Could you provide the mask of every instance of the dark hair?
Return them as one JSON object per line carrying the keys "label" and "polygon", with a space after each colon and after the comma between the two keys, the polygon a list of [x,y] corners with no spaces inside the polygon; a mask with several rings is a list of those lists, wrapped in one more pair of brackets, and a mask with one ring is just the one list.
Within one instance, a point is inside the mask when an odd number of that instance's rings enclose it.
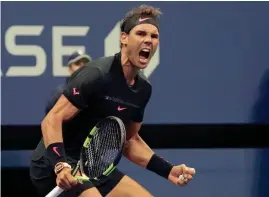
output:
{"label": "dark hair", "polygon": [[123,20],[122,21],[121,26],[121,30],[122,30],[124,26],[126,21],[131,18],[135,16],[143,17],[148,17],[152,18],[156,20],[159,19],[159,18],[162,13],[160,10],[160,8],[156,8],[152,6],[146,5],[141,5],[139,6],[134,8],[126,14]]}

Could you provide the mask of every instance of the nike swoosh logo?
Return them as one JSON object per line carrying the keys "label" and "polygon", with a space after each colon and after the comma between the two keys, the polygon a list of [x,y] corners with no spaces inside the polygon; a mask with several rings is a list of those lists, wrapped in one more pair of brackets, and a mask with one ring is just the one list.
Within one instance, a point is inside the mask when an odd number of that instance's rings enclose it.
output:
{"label": "nike swoosh logo", "polygon": [[61,156],[58,151],[57,152],[58,147],[53,147],[53,151],[59,156]]}
{"label": "nike swoosh logo", "polygon": [[142,22],[146,20],[150,19],[152,18],[139,18],[139,22]]}
{"label": "nike swoosh logo", "polygon": [[76,88],[73,88],[73,95],[79,95],[80,94],[79,91],[78,92]]}
{"label": "nike swoosh logo", "polygon": [[119,111],[125,110],[127,108],[121,108],[119,105],[117,109]]}

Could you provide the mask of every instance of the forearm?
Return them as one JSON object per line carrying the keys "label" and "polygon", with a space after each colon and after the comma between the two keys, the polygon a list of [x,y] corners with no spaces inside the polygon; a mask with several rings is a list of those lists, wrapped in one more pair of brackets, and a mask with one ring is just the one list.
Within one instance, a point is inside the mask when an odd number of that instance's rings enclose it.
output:
{"label": "forearm", "polygon": [[43,138],[45,147],[46,147],[46,155],[49,159],[52,166],[54,166],[59,162],[65,162],[67,161],[65,151],[64,142],[63,144],[62,127],[62,123],[67,120],[69,120],[76,115],[79,111],[67,98],[63,95],[62,95],[54,106],[49,112],[43,121],[41,125]]}
{"label": "forearm", "polygon": [[49,116],[44,119],[41,125],[44,143],[44,144],[46,148],[46,155],[48,158],[53,168],[57,163],[62,162],[67,162],[65,150],[63,141],[62,132],[62,121],[55,116],[50,114]]}
{"label": "forearm", "polygon": [[167,179],[173,167],[173,165],[167,161],[160,157],[152,151],[152,150],[143,140],[137,133],[136,135],[131,138],[128,142],[124,151],[124,156],[134,163],[163,177]]}
{"label": "forearm", "polygon": [[42,122],[41,127],[44,140],[45,147],[47,148],[50,144],[58,142],[63,142],[62,131],[62,123],[65,121],[69,120],[75,116],[78,112],[78,109],[71,104],[66,98],[66,97],[62,95],[54,106],[49,112]]}
{"label": "forearm", "polygon": [[152,150],[137,133],[136,135],[131,138],[127,143],[124,150],[124,155],[127,159],[136,164],[144,168],[146,168],[147,165],[149,161],[154,153]]}

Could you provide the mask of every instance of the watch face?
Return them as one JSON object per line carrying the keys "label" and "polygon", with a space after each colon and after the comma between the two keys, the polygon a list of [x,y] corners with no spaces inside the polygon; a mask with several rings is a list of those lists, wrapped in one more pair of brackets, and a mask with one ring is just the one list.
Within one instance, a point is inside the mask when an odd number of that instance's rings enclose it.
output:
{"label": "watch face", "polygon": [[56,174],[57,173],[63,169],[63,164],[61,163],[57,163],[59,164],[56,164],[55,169]]}

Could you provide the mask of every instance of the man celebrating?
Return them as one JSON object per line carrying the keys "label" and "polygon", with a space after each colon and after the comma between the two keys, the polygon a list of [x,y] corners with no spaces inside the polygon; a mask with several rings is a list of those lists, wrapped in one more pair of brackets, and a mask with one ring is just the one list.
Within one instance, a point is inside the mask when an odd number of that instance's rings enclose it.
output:
{"label": "man celebrating", "polygon": [[[188,183],[193,177],[195,170],[184,165],[174,165],[163,159],[153,152],[151,148],[147,145],[139,135],[139,131],[141,127],[145,108],[151,96],[152,88],[148,80],[140,70],[146,68],[155,52],[159,43],[159,24],[158,20],[161,13],[160,10],[151,6],[142,5],[127,13],[122,22],[120,39],[121,45],[121,51],[113,56],[101,58],[90,63],[71,76],[68,84],[57,102],[47,115],[42,122],[42,131],[44,142],[46,149],[38,150],[43,157],[31,166],[32,179],[41,194],[46,194],[57,185],[65,190],[60,196],[101,197],[99,196],[116,197],[153,197],[148,191],[135,181],[116,168],[110,175],[103,180],[80,184],[71,176],[71,166],[79,160],[80,148],[89,131],[98,122],[102,119],[108,116],[116,116],[122,120],[126,126],[127,130],[127,142],[124,151],[124,156],[132,162],[142,167],[155,173],[176,185],[182,186]],[[40,163],[45,164],[46,167],[40,167]]]}

